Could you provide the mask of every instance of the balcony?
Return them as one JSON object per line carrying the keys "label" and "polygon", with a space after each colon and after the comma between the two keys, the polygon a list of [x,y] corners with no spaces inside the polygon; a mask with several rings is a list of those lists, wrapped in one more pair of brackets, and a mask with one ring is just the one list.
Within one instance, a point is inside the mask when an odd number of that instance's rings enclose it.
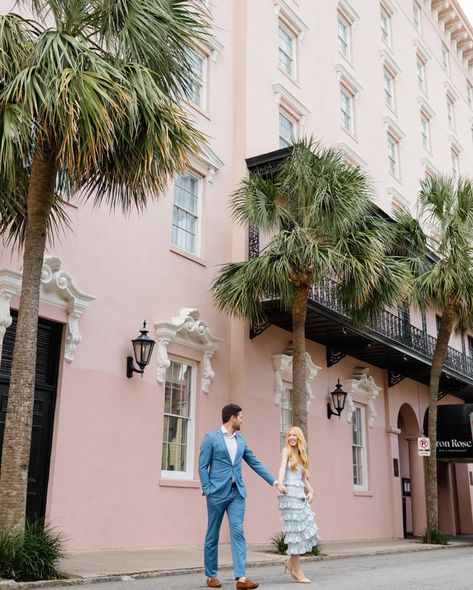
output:
{"label": "balcony", "polygon": [[[347,355],[387,370],[388,384],[391,388],[407,377],[429,386],[430,366],[437,339],[387,310],[383,311],[369,327],[361,329],[353,323],[348,312],[337,298],[336,283],[330,279],[310,290],[306,327],[306,338],[326,346],[327,366],[334,365]],[[473,358],[449,346],[440,383],[440,396],[451,393],[467,402],[473,402]],[[273,174],[282,160],[289,154],[289,148],[247,160],[249,170],[269,175]],[[265,301],[265,305],[269,320],[268,325],[272,324],[288,331],[292,331],[292,320],[290,314],[281,310],[277,299],[268,295]],[[257,256],[259,251],[259,237],[257,232],[249,230],[249,257]],[[268,326],[261,326],[257,329],[253,329],[250,335],[254,337]]]}

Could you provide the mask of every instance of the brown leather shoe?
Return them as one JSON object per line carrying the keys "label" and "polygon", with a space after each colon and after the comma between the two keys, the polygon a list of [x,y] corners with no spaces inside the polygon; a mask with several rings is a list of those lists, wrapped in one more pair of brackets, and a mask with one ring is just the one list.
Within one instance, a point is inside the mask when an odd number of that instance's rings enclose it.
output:
{"label": "brown leather shoe", "polygon": [[208,587],[213,588],[220,588],[223,586],[222,585],[218,579],[219,578],[213,577],[208,577],[206,583]]}
{"label": "brown leather shoe", "polygon": [[237,581],[236,584],[236,589],[239,590],[246,590],[258,588],[259,585],[260,584],[248,578],[247,578],[243,581]]}

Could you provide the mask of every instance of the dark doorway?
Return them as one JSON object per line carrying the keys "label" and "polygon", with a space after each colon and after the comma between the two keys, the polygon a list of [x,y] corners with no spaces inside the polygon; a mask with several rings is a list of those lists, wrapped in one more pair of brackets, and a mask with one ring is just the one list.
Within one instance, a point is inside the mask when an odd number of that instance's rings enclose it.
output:
{"label": "dark doorway", "polygon": [[[62,324],[39,318],[38,330],[37,357],[33,426],[28,481],[27,506],[27,518],[31,520],[43,518],[45,514],[55,407],[62,334]],[[16,332],[17,320],[17,313],[12,311],[13,324],[7,329],[3,342],[0,370],[0,460],[8,398],[13,350]]]}

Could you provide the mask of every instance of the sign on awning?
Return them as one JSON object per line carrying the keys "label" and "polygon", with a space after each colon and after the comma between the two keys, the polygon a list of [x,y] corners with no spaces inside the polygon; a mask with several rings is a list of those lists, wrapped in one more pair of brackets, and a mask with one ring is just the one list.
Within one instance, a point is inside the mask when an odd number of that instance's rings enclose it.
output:
{"label": "sign on awning", "polygon": [[[451,405],[438,405],[438,412],[437,435],[437,458],[440,460],[447,460],[467,462],[473,462],[473,404],[455,404]],[[428,410],[424,418],[424,432],[427,432],[428,416]]]}

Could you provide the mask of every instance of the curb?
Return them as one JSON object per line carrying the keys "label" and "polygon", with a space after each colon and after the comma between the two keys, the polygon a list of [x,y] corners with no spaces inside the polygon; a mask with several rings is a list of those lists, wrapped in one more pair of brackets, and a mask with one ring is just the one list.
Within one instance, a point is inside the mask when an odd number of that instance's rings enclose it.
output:
{"label": "curb", "polygon": [[[108,582],[129,581],[143,579],[147,579],[199,573],[204,573],[204,567],[199,566],[167,570],[155,570],[142,572],[99,575],[88,577],[74,577],[52,580],[46,580],[26,582],[16,582],[12,580],[0,580],[0,590],[31,590],[36,588],[59,587],[75,586]],[[313,556],[303,557],[304,561],[328,561],[348,558],[365,557],[381,555],[400,554],[438,550],[445,550],[473,546],[470,542],[446,545],[432,545],[426,546],[422,544],[415,547],[409,547],[390,550],[373,550],[349,554],[341,554]],[[253,561],[246,564],[248,568],[280,565],[284,563],[282,557],[261,561]],[[219,570],[226,571],[234,567],[230,564],[219,565]]]}

